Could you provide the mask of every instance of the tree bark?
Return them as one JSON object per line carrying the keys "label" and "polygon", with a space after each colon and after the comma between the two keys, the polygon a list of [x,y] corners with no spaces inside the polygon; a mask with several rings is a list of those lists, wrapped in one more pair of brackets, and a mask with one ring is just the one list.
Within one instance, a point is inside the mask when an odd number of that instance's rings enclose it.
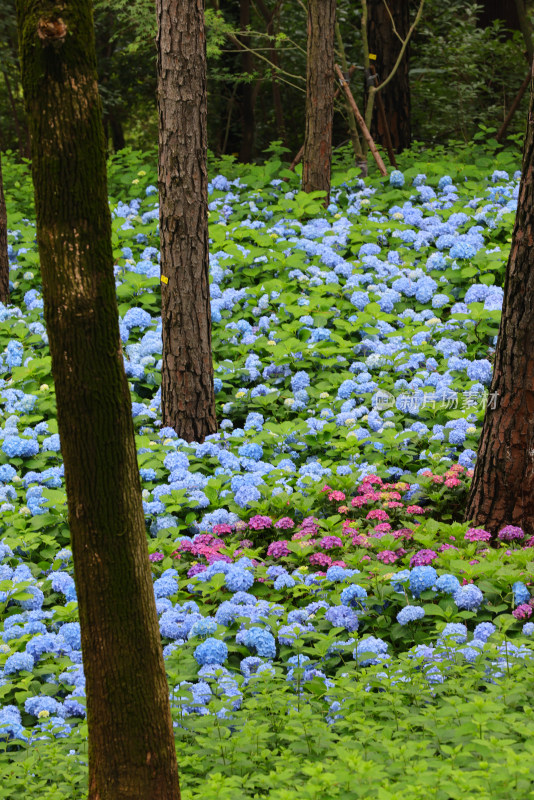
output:
{"label": "tree bark", "polygon": [[0,302],[7,304],[9,301],[9,263],[8,252],[7,229],[7,212],[3,187],[3,183],[1,159],[0,153]]}
{"label": "tree bark", "polygon": [[531,333],[534,319],[534,96],[531,82],[531,95],[517,212],[505,280],[503,308],[489,397],[474,474],[466,511],[467,519],[495,534],[506,524],[520,525],[530,536],[534,533],[534,338]]}
{"label": "tree bark", "polygon": [[124,373],[115,289],[101,107],[97,85],[91,0],[64,0],[59,7],[50,0],[17,0],[22,79],[31,135],[38,245],[65,474],[86,683],[89,736],[89,800],[180,800],[171,713],[148,555],[128,384]]}
{"label": "tree bark", "polygon": [[326,191],[326,204],[328,204],[330,191],[332,139],[332,126],[334,110],[334,48],[336,0],[308,0],[306,112],[304,150],[303,159],[302,188],[305,192]]}
{"label": "tree bark", "polygon": [[[241,102],[241,119],[242,137],[239,156],[239,160],[243,162],[252,162],[254,151],[255,127],[255,105],[254,90],[251,81],[251,77],[254,69],[253,56],[249,49],[242,49],[241,58],[243,74],[250,77],[247,81],[242,83],[240,88]],[[240,29],[245,30],[250,24],[250,0],[240,0]],[[250,37],[242,35],[240,39],[246,48],[250,48]]]}
{"label": "tree bark", "polygon": [[[368,32],[369,52],[377,56],[375,63],[379,83],[386,79],[394,67],[402,46],[401,39],[405,39],[410,28],[410,0],[388,0],[387,4],[382,0],[368,0]],[[398,153],[411,145],[411,103],[409,73],[409,53],[410,45],[408,45],[404,57],[391,81],[380,91],[393,147]],[[374,108],[371,132],[374,140],[385,146],[387,135],[383,120],[377,107]],[[391,13],[398,36],[396,36],[388,8]]]}
{"label": "tree bark", "polygon": [[206,436],[217,431],[211,346],[211,321],[209,279],[209,248],[207,208],[207,95],[203,0],[157,0],[158,32],[159,158],[160,215],[163,343],[162,382],[163,425],[172,427],[184,440],[202,442]]}

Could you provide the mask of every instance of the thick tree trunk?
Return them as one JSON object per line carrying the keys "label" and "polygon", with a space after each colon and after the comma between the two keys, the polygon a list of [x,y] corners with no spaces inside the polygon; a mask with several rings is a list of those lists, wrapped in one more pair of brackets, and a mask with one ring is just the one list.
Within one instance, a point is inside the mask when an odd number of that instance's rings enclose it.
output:
{"label": "thick tree trunk", "polygon": [[9,301],[9,266],[7,232],[7,212],[3,187],[3,181],[1,159],[0,153],[0,302],[7,304]]}
{"label": "thick tree trunk", "polygon": [[178,800],[180,796],[168,691],[156,613],[136,457],[129,388],[124,372],[119,333],[106,179],[105,150],[96,75],[93,25],[90,0],[64,1],[59,8],[49,0],[17,0],[23,85],[32,139],[32,163],[37,221],[37,236],[65,474],[86,683],[89,736],[89,800]]}
{"label": "thick tree trunk", "polygon": [[[378,76],[378,83],[384,81],[393,69],[402,46],[399,36],[405,40],[410,27],[410,0],[389,0],[386,8],[385,0],[368,0],[368,31],[369,53],[376,55],[375,66]],[[410,45],[408,44],[404,57],[391,81],[380,92],[393,147],[398,153],[411,145],[411,104],[409,74],[409,55]],[[383,120],[375,103],[371,132],[374,139],[385,146],[387,136]],[[398,36],[395,34],[388,8],[391,12]]]}
{"label": "thick tree trunk", "polygon": [[215,407],[211,345],[211,321],[209,279],[209,248],[207,206],[207,95],[203,0],[157,0],[158,32],[159,160],[163,343],[162,394],[163,425],[172,427],[184,440],[201,442],[217,429]]}
{"label": "thick tree trunk", "polygon": [[534,534],[534,341],[532,333],[534,318],[534,135],[534,96],[531,83],[531,96],[517,213],[506,274],[501,322],[496,352],[494,371],[474,475],[466,512],[466,518],[494,533],[507,524],[519,525],[530,535]]}
{"label": "thick tree trunk", "polygon": [[328,204],[330,190],[332,138],[332,125],[334,110],[334,47],[336,0],[308,0],[306,110],[305,133],[303,160],[302,187],[303,191],[326,191]]}

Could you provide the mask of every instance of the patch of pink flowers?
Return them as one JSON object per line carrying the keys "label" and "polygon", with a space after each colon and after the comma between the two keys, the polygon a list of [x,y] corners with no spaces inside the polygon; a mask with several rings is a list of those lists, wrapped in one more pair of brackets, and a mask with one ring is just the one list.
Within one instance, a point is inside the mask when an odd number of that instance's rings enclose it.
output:
{"label": "patch of pink flowers", "polygon": [[491,537],[491,533],[482,529],[473,528],[469,528],[466,532],[464,538],[466,541],[473,542],[480,542],[478,541],[486,542],[490,541]]}
{"label": "patch of pink flowers", "polygon": [[283,517],[275,523],[275,528],[280,529],[288,529],[294,527],[294,522],[291,518],[287,517]]}
{"label": "patch of pink flowers", "polygon": [[160,552],[153,552],[155,553],[149,554],[149,561],[154,562],[158,562],[163,560],[164,558],[164,554]]}
{"label": "patch of pink flowers", "polygon": [[309,562],[313,565],[325,567],[331,566],[332,562],[332,558],[325,553],[319,552],[320,553],[315,553],[309,556]]}
{"label": "patch of pink flowers", "polygon": [[432,564],[432,563],[438,556],[436,552],[432,550],[428,549],[423,549],[415,553],[410,560],[410,567],[423,566],[427,566]]}
{"label": "patch of pink flowers", "polygon": [[339,537],[335,536],[325,536],[319,541],[319,546],[326,550],[329,550],[334,548],[338,548],[343,546],[343,542]]}
{"label": "patch of pink flowers", "polygon": [[383,535],[391,531],[392,527],[390,523],[386,522],[381,522],[383,523],[380,523],[374,527],[374,533],[378,535]]}
{"label": "patch of pink flowers", "polygon": [[406,508],[406,512],[410,514],[412,514],[421,515],[425,513],[425,511],[421,506],[417,505],[411,505]]}
{"label": "patch of pink flowers", "polygon": [[341,491],[336,490],[329,493],[328,498],[331,501],[340,502],[345,501],[346,497],[345,493]]}
{"label": "patch of pink flowers", "polygon": [[377,559],[385,564],[392,564],[396,562],[398,558],[398,554],[393,551],[389,550],[385,550],[377,553]]}
{"label": "patch of pink flowers", "polygon": [[287,556],[291,553],[290,552],[287,546],[287,540],[279,540],[274,542],[273,542],[268,546],[267,553],[268,556],[272,556],[274,558],[279,558]]}
{"label": "patch of pink flowers", "polygon": [[213,526],[213,532],[215,536],[220,536],[232,533],[232,526],[225,524],[219,524]]}
{"label": "patch of pink flowers", "polygon": [[501,530],[498,534],[498,539],[502,541],[511,542],[509,541],[519,540],[524,538],[525,534],[522,528],[517,526],[509,525],[501,529]]}
{"label": "patch of pink flowers", "polygon": [[374,520],[385,521],[389,520],[389,516],[385,510],[381,509],[374,509],[369,511],[365,518],[369,520]]}
{"label": "patch of pink flowers", "polygon": [[512,615],[518,620],[522,620],[530,618],[533,612],[532,607],[528,604],[522,604],[512,611]]}
{"label": "patch of pink flowers", "polygon": [[250,519],[248,524],[250,529],[257,530],[262,530],[271,528],[272,524],[272,520],[269,516],[256,515]]}

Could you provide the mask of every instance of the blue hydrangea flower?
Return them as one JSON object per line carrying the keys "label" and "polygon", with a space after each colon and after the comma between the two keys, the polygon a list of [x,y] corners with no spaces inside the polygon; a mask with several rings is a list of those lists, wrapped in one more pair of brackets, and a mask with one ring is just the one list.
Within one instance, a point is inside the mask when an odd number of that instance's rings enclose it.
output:
{"label": "blue hydrangea flower", "polygon": [[481,590],[473,584],[468,584],[461,587],[453,596],[454,601],[459,609],[472,611],[478,609],[484,599]]}
{"label": "blue hydrangea flower", "polygon": [[389,181],[391,186],[395,188],[401,188],[405,183],[405,178],[403,174],[400,170],[393,170],[390,174]]}
{"label": "blue hydrangea flower", "polygon": [[194,652],[194,656],[200,667],[208,664],[223,664],[226,660],[228,656],[228,649],[226,644],[221,640],[210,637],[196,647]]}
{"label": "blue hydrangea flower", "polygon": [[414,597],[417,598],[425,591],[432,588],[436,582],[438,577],[436,570],[430,566],[417,566],[411,572],[409,578],[409,583],[410,589]]}
{"label": "blue hydrangea flower", "polygon": [[425,611],[423,607],[414,606],[408,605],[399,611],[396,618],[398,623],[403,626],[407,624],[423,618],[425,615]]}

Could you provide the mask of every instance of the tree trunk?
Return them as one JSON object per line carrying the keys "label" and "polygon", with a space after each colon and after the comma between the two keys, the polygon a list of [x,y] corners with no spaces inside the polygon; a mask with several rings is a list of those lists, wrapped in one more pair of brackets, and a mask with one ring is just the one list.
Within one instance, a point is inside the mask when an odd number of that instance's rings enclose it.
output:
{"label": "tree trunk", "polygon": [[304,151],[303,158],[302,189],[307,192],[316,191],[326,191],[326,205],[329,199],[331,171],[332,127],[334,108],[334,47],[336,0],[308,0],[306,111]]}
{"label": "tree trunk", "polygon": [[158,32],[159,160],[160,214],[163,339],[162,392],[163,425],[172,427],[184,440],[202,442],[206,436],[217,431],[213,377],[209,280],[209,247],[207,209],[207,110],[206,65],[203,0],[157,0]]}
{"label": "tree trunk", "polygon": [[[369,53],[376,55],[375,65],[379,83],[386,79],[394,67],[402,45],[399,36],[404,40],[410,28],[410,0],[389,0],[386,8],[385,0],[368,0],[368,31]],[[380,92],[389,129],[393,147],[398,153],[411,145],[411,104],[409,74],[409,55],[410,45],[408,44],[405,54],[393,78]],[[387,135],[383,120],[375,104],[371,132],[374,140],[385,146]],[[391,12],[398,35],[395,34],[388,8]]]}
{"label": "tree trunk", "polygon": [[112,140],[112,146],[115,154],[126,147],[126,144],[123,127],[121,121],[116,117],[114,113],[109,113],[109,122]]}
{"label": "tree trunk", "polygon": [[0,153],[0,302],[7,304],[9,301],[9,266],[7,234],[7,212],[3,187],[3,183],[1,159]]}
{"label": "tree trunk", "polygon": [[532,122],[534,111],[534,96],[531,83],[531,96],[523,158],[523,167],[517,211],[504,288],[504,299],[493,376],[472,485],[467,505],[466,518],[494,533],[507,524],[519,525],[530,535],[534,534],[534,341],[532,334],[534,299],[534,128]]}
{"label": "tree trunk", "polygon": [[[254,150],[255,128],[255,103],[253,86],[250,77],[247,81],[242,83],[240,92],[241,98],[241,118],[242,138],[239,156],[239,160],[245,162],[252,161]],[[254,68],[253,56],[249,49],[243,49],[241,56],[243,75],[252,76]],[[240,29],[245,30],[250,24],[250,0],[240,0]],[[240,40],[246,48],[250,48],[250,37],[241,35]]]}
{"label": "tree trunk", "polygon": [[89,800],[180,800],[171,714],[148,553],[134,438],[129,387],[124,373],[115,289],[101,106],[97,88],[91,0],[65,1],[58,7],[49,0],[17,0],[22,77],[31,135],[38,245],[65,474],[86,683],[89,736]]}

